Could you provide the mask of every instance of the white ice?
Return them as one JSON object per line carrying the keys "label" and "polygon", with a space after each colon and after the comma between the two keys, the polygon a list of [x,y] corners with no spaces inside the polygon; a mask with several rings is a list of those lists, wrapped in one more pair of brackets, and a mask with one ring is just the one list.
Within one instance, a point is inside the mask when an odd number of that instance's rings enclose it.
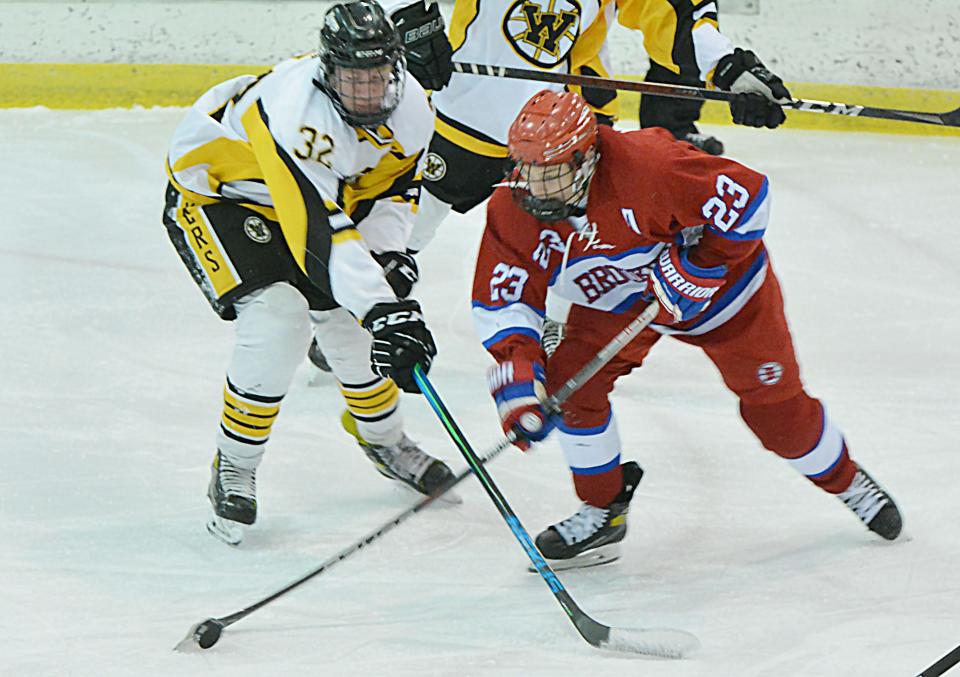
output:
{"label": "white ice", "polygon": [[[0,343],[0,673],[7,675],[640,675],[651,676],[915,675],[960,642],[960,387],[960,255],[957,193],[960,139],[716,128],[733,156],[770,174],[775,209],[768,239],[809,389],[824,400],[847,435],[852,453],[899,500],[907,525],[898,543],[880,542],[831,496],[823,494],[757,443],[738,418],[736,404],[705,357],[678,342],[662,341],[642,371],[620,381],[614,397],[627,457],[639,460],[647,472],[635,500],[621,562],[561,576],[571,594],[595,619],[619,627],[673,627],[695,632],[704,646],[694,657],[680,662],[629,659],[596,651],[579,639],[540,578],[526,572],[525,554],[474,479],[461,485],[462,505],[433,507],[296,591],[227,629],[216,648],[195,656],[170,650],[193,622],[239,610],[284,585],[410,505],[415,497],[384,480],[338,427],[341,399],[330,381],[309,388],[306,366],[296,376],[259,474],[261,519],[240,549],[230,549],[205,533],[207,479],[232,328],[216,318],[178,260],[161,226],[165,143],[183,111],[158,109],[98,112],[0,111],[1,290]],[[441,349],[431,376],[478,452],[500,439],[483,374],[489,360],[473,335],[468,306],[470,280],[483,214],[478,210],[448,222],[422,257],[419,293]],[[577,507],[559,447],[550,443],[528,455],[509,450],[489,470],[531,534]],[[458,470],[465,466],[424,402],[412,396],[404,400],[411,435]]]}

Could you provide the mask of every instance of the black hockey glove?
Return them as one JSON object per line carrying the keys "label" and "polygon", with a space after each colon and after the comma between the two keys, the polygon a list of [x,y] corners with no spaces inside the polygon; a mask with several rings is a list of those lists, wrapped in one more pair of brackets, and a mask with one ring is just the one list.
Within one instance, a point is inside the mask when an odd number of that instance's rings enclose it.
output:
{"label": "black hockey glove", "polygon": [[436,350],[432,335],[426,326],[418,303],[414,300],[403,300],[396,302],[376,304],[364,318],[362,324],[372,335],[371,361],[372,371],[385,378],[392,378],[401,389],[407,392],[416,393],[420,391],[413,377],[413,367],[419,363],[424,372],[428,372]]}
{"label": "black hockey glove", "polygon": [[776,128],[785,121],[785,115],[779,104],[786,103],[791,99],[791,95],[779,77],[769,71],[752,51],[736,48],[734,52],[721,58],[715,70],[713,82],[719,88],[737,95],[729,102],[734,123],[755,127]]}
{"label": "black hockey glove", "polygon": [[404,44],[409,72],[426,89],[435,91],[443,88],[449,81],[453,72],[452,57],[452,47],[444,31],[445,25],[436,1],[428,7],[425,0],[420,0],[413,4],[395,11],[391,17],[396,26]]}
{"label": "black hockey glove", "polygon": [[419,273],[417,264],[410,252],[390,251],[373,255],[374,259],[382,266],[386,280],[398,298],[403,299],[409,296],[414,285],[419,279]]}

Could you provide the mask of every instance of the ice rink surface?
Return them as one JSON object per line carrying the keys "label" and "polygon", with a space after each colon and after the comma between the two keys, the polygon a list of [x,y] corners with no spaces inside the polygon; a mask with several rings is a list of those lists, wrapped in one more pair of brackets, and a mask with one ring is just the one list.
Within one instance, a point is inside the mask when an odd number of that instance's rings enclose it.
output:
{"label": "ice rink surface", "polygon": [[[476,481],[461,484],[462,505],[432,507],[322,576],[228,629],[215,649],[194,656],[170,650],[193,622],[240,610],[304,573],[416,501],[414,496],[380,477],[338,425],[341,399],[331,380],[311,388],[305,364],[286,399],[259,477],[261,518],[240,549],[231,549],[206,534],[208,464],[212,456],[232,327],[216,318],[174,253],[161,225],[165,146],[182,110],[95,111],[0,110],[2,225],[0,257],[3,442],[0,462],[0,673],[7,675],[432,675],[849,676],[915,675],[960,642],[960,387],[960,284],[957,193],[960,146],[957,139],[718,128],[730,155],[769,174],[774,208],[767,240],[781,282],[806,382],[844,429],[853,456],[893,493],[905,514],[905,534],[891,545],[870,534],[836,499],[815,489],[754,440],[711,364],[692,347],[661,341],[642,371],[620,381],[614,397],[627,457],[639,460],[647,473],[634,501],[621,562],[560,576],[586,612],[611,626],[672,626],[696,633],[704,646],[692,659],[676,662],[602,654],[579,639],[540,578],[525,572],[525,555]],[[485,389],[487,356],[472,333],[468,290],[484,213],[451,218],[420,260],[423,279],[417,291],[441,349],[431,376],[478,452],[499,440],[495,411]],[[492,474],[532,535],[578,506],[558,446],[551,441],[531,454],[507,451],[489,466]],[[459,471],[465,465],[422,400],[405,397],[409,433]]]}

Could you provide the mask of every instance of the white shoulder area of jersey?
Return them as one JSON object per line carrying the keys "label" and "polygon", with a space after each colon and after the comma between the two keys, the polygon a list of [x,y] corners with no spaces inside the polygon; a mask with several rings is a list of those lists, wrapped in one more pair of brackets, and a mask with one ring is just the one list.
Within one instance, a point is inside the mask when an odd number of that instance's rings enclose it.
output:
{"label": "white shoulder area of jersey", "polygon": [[404,94],[400,104],[390,117],[387,124],[393,131],[395,137],[410,156],[428,147],[434,129],[434,112],[426,93],[417,80],[407,72],[404,87]]}
{"label": "white shoulder area of jersey", "polygon": [[340,117],[329,98],[314,84],[318,74],[319,63],[315,52],[281,62],[259,85],[258,97],[268,118],[270,130],[279,143],[287,149],[302,143],[306,127],[314,130],[318,138],[325,134],[333,137],[341,147],[355,141],[355,135]]}

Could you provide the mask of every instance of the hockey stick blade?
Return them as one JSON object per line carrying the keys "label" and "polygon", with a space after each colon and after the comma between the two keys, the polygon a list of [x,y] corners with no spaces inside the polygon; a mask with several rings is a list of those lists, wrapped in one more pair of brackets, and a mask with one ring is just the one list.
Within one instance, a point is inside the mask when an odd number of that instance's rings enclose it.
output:
{"label": "hockey stick blade", "polygon": [[684,630],[665,628],[620,628],[607,626],[583,614],[574,618],[575,626],[586,641],[596,648],[623,653],[630,653],[669,659],[679,659],[686,658],[700,647],[700,642],[696,636]]}
{"label": "hockey stick blade", "polygon": [[960,108],[956,108],[958,109],[942,114],[943,124],[947,126],[960,127]]}

